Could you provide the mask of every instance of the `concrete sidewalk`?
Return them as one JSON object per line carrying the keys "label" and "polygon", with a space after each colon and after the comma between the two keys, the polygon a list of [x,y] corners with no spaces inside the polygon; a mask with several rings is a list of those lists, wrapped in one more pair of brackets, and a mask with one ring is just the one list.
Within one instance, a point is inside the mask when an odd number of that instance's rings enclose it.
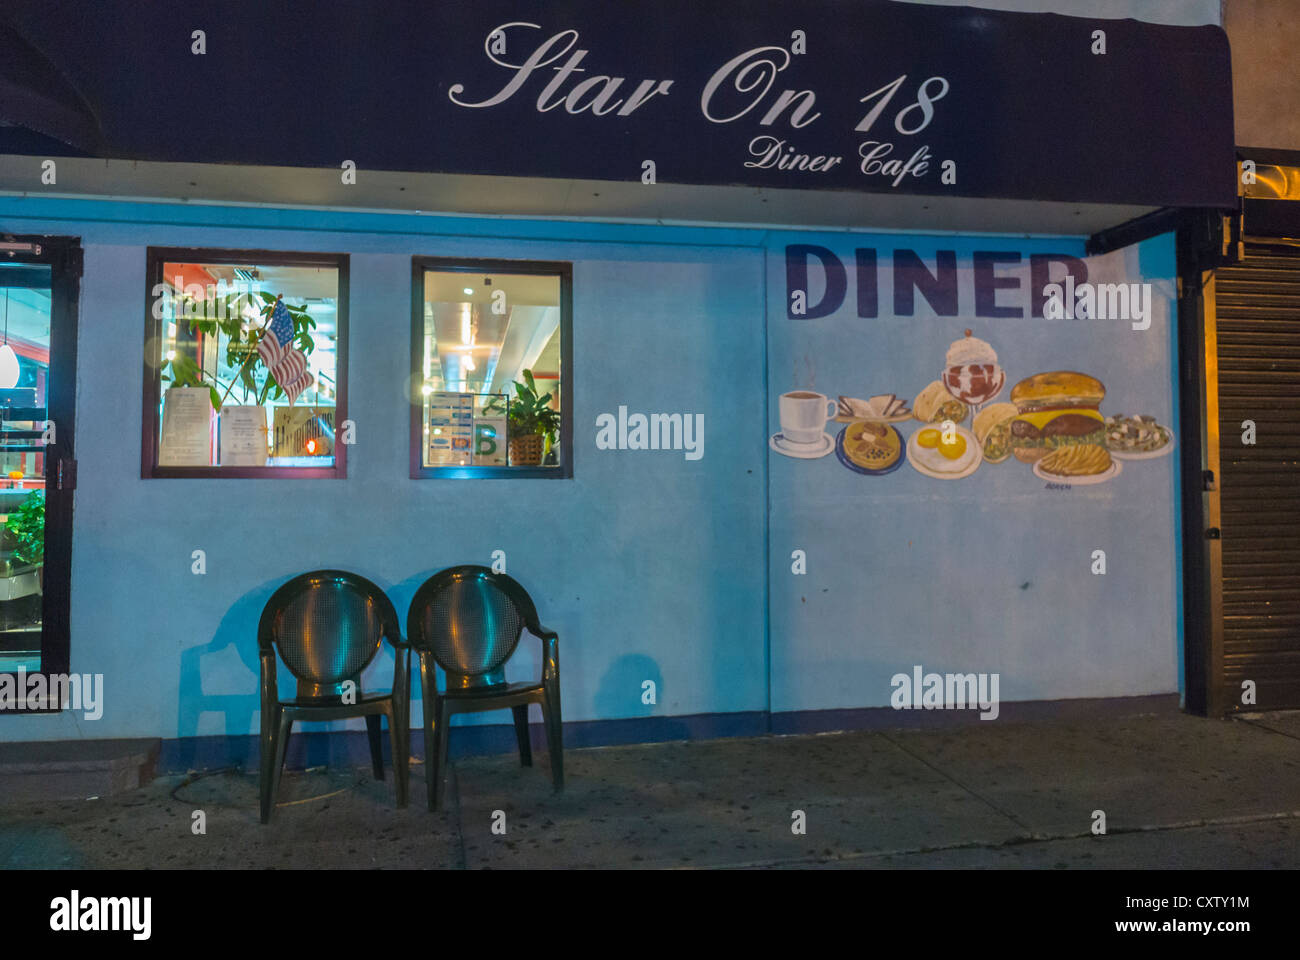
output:
{"label": "concrete sidewalk", "polygon": [[[516,756],[472,758],[454,762],[443,813],[429,814],[424,806],[424,764],[413,766],[411,806],[395,810],[391,782],[375,783],[368,770],[317,770],[285,775],[280,805],[269,827],[258,823],[256,771],[160,778],[146,787],[113,798],[0,806],[0,868],[668,868],[746,867],[755,868],[1300,868],[1300,712],[1231,721],[1206,720],[1174,713],[1068,723],[978,723],[957,729],[888,731],[667,743],[566,751],[566,792],[552,794],[545,752],[535,753],[533,769],[521,769]],[[1095,810],[1105,811],[1107,835],[1091,834]],[[806,834],[792,832],[794,811],[804,811]],[[205,814],[206,835],[192,833],[195,811]],[[504,834],[492,832],[504,813]]]}

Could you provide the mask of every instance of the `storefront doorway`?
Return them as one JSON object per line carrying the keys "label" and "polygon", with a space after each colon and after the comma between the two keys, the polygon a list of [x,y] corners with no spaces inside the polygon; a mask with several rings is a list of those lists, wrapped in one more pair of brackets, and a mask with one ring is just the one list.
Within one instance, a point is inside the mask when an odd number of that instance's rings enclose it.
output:
{"label": "storefront doorway", "polygon": [[82,256],[79,241],[66,238],[0,237],[0,645],[0,672],[67,673],[69,665],[69,593],[73,496],[77,466],[73,454],[77,310]]}

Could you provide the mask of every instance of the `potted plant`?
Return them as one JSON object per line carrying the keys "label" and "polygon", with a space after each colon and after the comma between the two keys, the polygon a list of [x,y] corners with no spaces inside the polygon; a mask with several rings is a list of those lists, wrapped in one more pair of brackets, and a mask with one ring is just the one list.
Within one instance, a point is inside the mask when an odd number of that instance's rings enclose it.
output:
{"label": "potted plant", "polygon": [[[260,314],[264,322],[269,320],[278,299],[265,291],[253,293],[236,293],[223,298],[198,302],[182,298],[184,317],[188,318],[190,330],[216,337],[220,332],[228,337],[226,363],[237,372],[222,394],[219,389],[221,382],[212,374],[204,372],[193,357],[179,352],[162,366],[161,379],[179,387],[208,387],[213,409],[219,411],[236,385],[241,386],[245,403],[251,394],[260,407],[272,390],[274,400],[283,395],[283,390],[268,369],[260,392],[255,383],[254,373],[258,365],[265,367],[257,351],[257,344],[265,333],[265,326],[258,327],[244,320],[243,311],[246,306]],[[292,346],[307,355],[313,352],[315,323],[304,306],[296,306],[285,301],[293,326]]]}
{"label": "potted plant", "polygon": [[523,373],[526,383],[514,382],[516,398],[508,405],[509,456],[511,464],[536,466],[541,464],[547,445],[553,444],[560,421],[560,414],[550,406],[551,394],[538,395],[532,371],[525,369]]}
{"label": "potted plant", "polygon": [[43,490],[33,490],[17,509],[9,514],[5,526],[7,539],[15,544],[14,556],[20,563],[35,564],[43,588],[43,559],[45,516],[45,496]]}

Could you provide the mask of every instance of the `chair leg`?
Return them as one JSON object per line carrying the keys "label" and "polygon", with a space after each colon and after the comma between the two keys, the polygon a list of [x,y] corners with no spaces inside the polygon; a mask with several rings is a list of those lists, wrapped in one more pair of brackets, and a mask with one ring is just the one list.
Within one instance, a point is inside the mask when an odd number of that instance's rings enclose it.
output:
{"label": "chair leg", "polygon": [[407,804],[407,786],[406,779],[407,765],[401,723],[398,719],[402,709],[395,705],[390,705],[387,713],[390,744],[394,773],[396,796],[398,808],[404,808]]}
{"label": "chair leg", "polygon": [[278,712],[278,722],[275,734],[274,749],[269,781],[269,791],[263,800],[263,823],[268,822],[277,800],[280,782],[293,721],[289,713],[281,708]]}
{"label": "chair leg", "polygon": [[399,806],[405,806],[409,800],[409,791],[411,747],[410,700],[411,679],[410,674],[410,652],[405,651],[406,661],[400,692],[395,686],[394,695],[394,715],[397,720],[397,728],[401,738],[400,755],[400,766],[394,761],[395,775],[400,777],[399,784]]}
{"label": "chair leg", "polygon": [[444,794],[446,767],[448,763],[448,750],[449,716],[446,699],[438,696],[434,710],[436,717],[432,733],[435,746],[428,751],[433,755],[432,761],[426,763],[429,768],[431,810],[440,810]]}
{"label": "chair leg", "polygon": [[532,767],[532,756],[528,725],[528,704],[512,706],[515,729],[520,757],[522,766]]}
{"label": "chair leg", "polygon": [[379,781],[384,780],[384,773],[382,755],[382,731],[381,726],[382,718],[381,714],[369,714],[365,716],[374,776]]}
{"label": "chair leg", "polygon": [[276,752],[276,734],[278,727],[281,709],[277,704],[264,708],[261,727],[259,762],[260,761],[259,787],[261,824],[268,824],[272,809],[272,782]]}
{"label": "chair leg", "polygon": [[428,809],[433,812],[436,808],[436,796],[437,744],[435,729],[438,701],[435,672],[429,657],[422,653],[420,659],[421,682],[426,780]]}
{"label": "chair leg", "polygon": [[555,792],[562,791],[564,786],[562,732],[560,699],[558,681],[545,686],[543,702],[544,724],[547,736],[549,756]]}

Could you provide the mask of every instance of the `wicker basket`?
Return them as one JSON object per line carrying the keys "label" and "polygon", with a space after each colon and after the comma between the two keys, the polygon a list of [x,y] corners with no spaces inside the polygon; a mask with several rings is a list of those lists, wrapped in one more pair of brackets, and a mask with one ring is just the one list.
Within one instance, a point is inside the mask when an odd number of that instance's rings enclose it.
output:
{"label": "wicker basket", "polygon": [[509,457],[511,465],[537,466],[542,463],[545,437],[539,433],[522,436],[517,436],[509,438]]}

